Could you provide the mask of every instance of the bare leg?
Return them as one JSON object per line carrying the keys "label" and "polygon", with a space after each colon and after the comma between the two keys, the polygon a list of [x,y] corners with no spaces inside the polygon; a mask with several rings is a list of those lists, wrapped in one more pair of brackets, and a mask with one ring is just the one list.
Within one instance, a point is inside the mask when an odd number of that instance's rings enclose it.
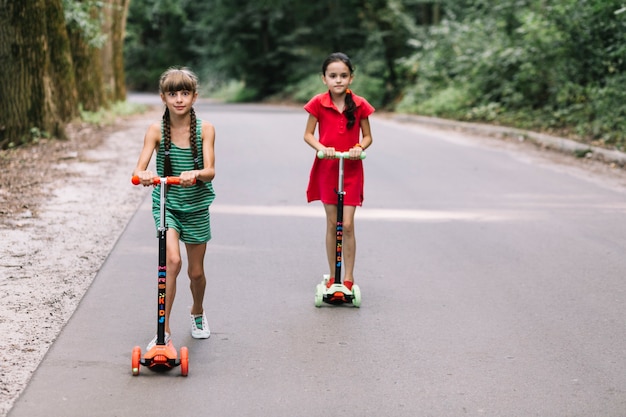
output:
{"label": "bare leg", "polygon": [[190,287],[193,300],[193,304],[191,310],[191,314],[198,315],[203,313],[203,302],[206,286],[206,278],[204,270],[204,259],[206,251],[206,243],[202,244],[186,244],[189,265],[188,268],[188,273],[190,280]]}

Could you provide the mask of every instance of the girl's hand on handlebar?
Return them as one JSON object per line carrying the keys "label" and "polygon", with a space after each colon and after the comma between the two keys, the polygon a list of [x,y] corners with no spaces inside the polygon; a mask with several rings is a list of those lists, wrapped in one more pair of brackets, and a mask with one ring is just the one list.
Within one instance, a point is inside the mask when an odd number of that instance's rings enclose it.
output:
{"label": "girl's hand on handlebar", "polygon": [[154,185],[154,181],[153,180],[155,176],[151,171],[147,170],[145,171],[141,171],[137,172],[136,176],[139,178],[141,184],[145,187]]}
{"label": "girl's hand on handlebar", "polygon": [[324,158],[327,159],[334,159],[335,157],[336,152],[334,147],[330,147],[326,148],[319,150],[324,153]]}
{"label": "girl's hand on handlebar", "polygon": [[180,181],[180,185],[184,187],[189,187],[195,184],[197,177],[198,177],[199,171],[195,170],[193,171],[187,171],[183,172],[179,175]]}
{"label": "girl's hand on handlebar", "polygon": [[349,159],[355,160],[357,159],[361,159],[361,154],[363,150],[360,146],[355,146],[349,150]]}

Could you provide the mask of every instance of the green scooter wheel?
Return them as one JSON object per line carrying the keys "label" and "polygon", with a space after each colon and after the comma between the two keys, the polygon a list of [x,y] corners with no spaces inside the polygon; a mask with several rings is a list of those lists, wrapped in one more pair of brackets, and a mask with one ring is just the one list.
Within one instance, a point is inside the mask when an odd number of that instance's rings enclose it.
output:
{"label": "green scooter wheel", "polygon": [[318,284],[316,287],[315,300],[315,306],[317,307],[321,307],[323,300],[324,291],[324,287],[322,284]]}
{"label": "green scooter wheel", "polygon": [[360,289],[358,285],[354,284],[352,287],[352,296],[353,294],[352,302],[353,306],[359,308],[361,304],[361,293]]}

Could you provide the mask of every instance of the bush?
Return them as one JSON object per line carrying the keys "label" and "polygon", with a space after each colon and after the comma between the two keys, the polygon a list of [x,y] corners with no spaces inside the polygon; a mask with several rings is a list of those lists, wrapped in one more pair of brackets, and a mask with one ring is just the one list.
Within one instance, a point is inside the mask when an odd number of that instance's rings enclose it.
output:
{"label": "bush", "polygon": [[229,81],[209,94],[212,97],[227,102],[235,103],[240,102],[250,102],[255,100],[258,94],[257,91],[246,86],[244,82],[238,81]]}
{"label": "bush", "polygon": [[401,60],[398,64],[416,80],[406,88],[396,110],[469,120],[493,122],[518,127],[569,134],[585,142],[622,148],[626,145],[626,93],[623,86],[626,81],[626,47],[623,40],[626,35],[626,19],[614,13],[622,4],[616,0],[559,0],[548,4],[530,1],[504,0],[491,7],[474,7],[455,21],[455,15],[411,40],[416,49],[414,54]]}
{"label": "bush", "polygon": [[431,116],[452,117],[458,117],[463,114],[470,104],[471,98],[467,91],[464,87],[451,85],[451,86],[427,95],[417,89],[408,91],[398,105],[397,110],[402,112],[417,113]]}

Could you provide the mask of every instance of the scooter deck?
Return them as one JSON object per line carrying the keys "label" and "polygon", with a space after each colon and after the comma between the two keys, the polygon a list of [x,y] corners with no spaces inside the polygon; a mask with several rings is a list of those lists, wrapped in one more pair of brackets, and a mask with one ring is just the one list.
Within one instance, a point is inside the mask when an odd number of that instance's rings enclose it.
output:
{"label": "scooter deck", "polygon": [[172,367],[180,365],[180,360],[178,360],[178,354],[171,341],[164,345],[156,345],[149,350],[144,356],[141,362],[142,365],[150,367],[150,368],[162,366],[167,367]]}
{"label": "scooter deck", "polygon": [[360,307],[361,299],[360,288],[354,283],[351,290],[349,289],[342,283],[334,283],[328,286],[328,282],[330,278],[328,275],[325,275],[321,283],[317,285],[316,291],[315,302],[316,307],[320,307],[324,303],[337,305],[340,304],[352,303],[356,307]]}
{"label": "scooter deck", "polygon": [[171,341],[164,345],[155,345],[141,358],[141,349],[138,345],[133,349],[132,362],[132,372],[134,376],[139,375],[139,371],[140,365],[144,366],[153,371],[158,372],[163,372],[168,371],[176,367],[181,366],[181,375],[187,376],[188,372],[188,351],[187,347],[180,347],[180,359],[176,349]]}

